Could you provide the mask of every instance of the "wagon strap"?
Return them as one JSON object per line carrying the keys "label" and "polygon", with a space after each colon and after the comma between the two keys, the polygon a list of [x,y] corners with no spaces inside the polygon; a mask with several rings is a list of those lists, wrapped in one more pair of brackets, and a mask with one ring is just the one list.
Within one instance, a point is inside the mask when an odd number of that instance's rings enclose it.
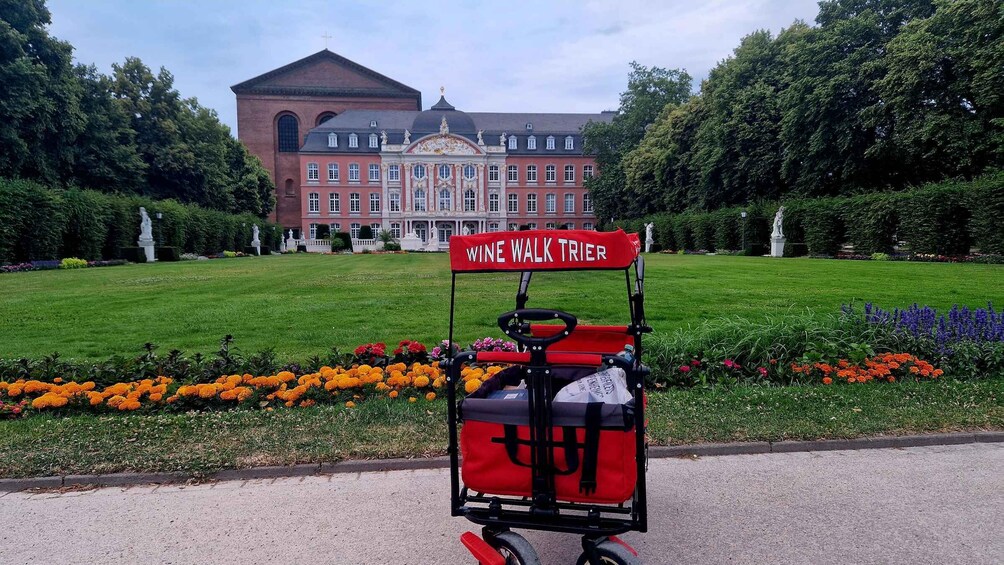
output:
{"label": "wagon strap", "polygon": [[584,446],[584,451],[582,465],[582,471],[579,488],[580,492],[587,495],[595,494],[598,482],[596,478],[599,450],[602,402],[587,403],[586,412]]}
{"label": "wagon strap", "polygon": [[[579,468],[580,463],[578,453],[579,445],[576,440],[575,428],[571,426],[562,426],[563,438],[561,445],[565,454],[566,470],[560,470],[555,467],[552,471],[557,475],[567,475],[575,473]],[[519,445],[525,445],[532,446],[532,441],[519,439],[517,433],[517,425],[503,425],[504,438],[491,438],[492,443],[503,443],[510,461],[517,466],[532,467],[529,463],[521,462],[518,457],[518,451]]]}

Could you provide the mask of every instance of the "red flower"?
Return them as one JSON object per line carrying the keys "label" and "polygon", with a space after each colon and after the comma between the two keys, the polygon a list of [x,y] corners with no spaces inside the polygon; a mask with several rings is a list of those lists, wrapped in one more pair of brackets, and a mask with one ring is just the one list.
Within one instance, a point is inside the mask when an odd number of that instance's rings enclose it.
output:
{"label": "red flower", "polygon": [[758,370],[762,377],[767,377],[768,373],[768,371],[767,369],[763,367],[759,367]]}
{"label": "red flower", "polygon": [[723,363],[725,367],[730,368],[736,368],[739,366],[730,359],[726,359]]}
{"label": "red flower", "polygon": [[414,353],[419,353],[426,352],[426,347],[424,344],[414,341],[409,344],[408,348],[409,352]]}
{"label": "red flower", "polygon": [[689,363],[694,367],[698,367],[701,365],[701,361],[698,359],[694,359]]}
{"label": "red flower", "polygon": [[686,365],[683,365],[679,367],[679,369],[680,371],[685,373],[690,371],[691,370],[690,366]]}

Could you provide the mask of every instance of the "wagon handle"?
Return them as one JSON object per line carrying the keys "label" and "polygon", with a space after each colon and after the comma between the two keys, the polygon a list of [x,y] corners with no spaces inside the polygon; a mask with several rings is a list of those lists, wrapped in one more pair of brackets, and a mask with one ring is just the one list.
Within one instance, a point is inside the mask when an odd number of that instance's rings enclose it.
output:
{"label": "wagon handle", "polygon": [[[569,336],[577,324],[577,318],[572,314],[562,311],[547,309],[518,309],[500,315],[498,319],[498,325],[503,332],[518,343],[533,350],[540,350]],[[545,321],[557,319],[565,323],[564,329],[551,336],[541,337],[533,337],[525,335],[521,331],[524,321]]]}

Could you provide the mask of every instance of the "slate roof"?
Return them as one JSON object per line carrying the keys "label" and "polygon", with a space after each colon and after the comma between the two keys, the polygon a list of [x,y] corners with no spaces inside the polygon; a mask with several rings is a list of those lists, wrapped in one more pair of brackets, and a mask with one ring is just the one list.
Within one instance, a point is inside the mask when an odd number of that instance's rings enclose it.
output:
{"label": "slate roof", "polygon": [[[444,109],[453,107],[442,98],[432,109],[424,111],[348,110],[328,120],[310,131],[300,152],[315,153],[377,153],[379,149],[368,148],[368,134],[386,131],[389,144],[402,144],[405,129],[410,130],[412,142],[429,133],[438,133],[441,116],[446,116],[451,133],[476,141],[476,132],[480,129],[487,144],[498,145],[500,135],[505,131],[507,136],[517,135],[517,149],[507,149],[508,155],[582,155],[581,128],[591,121],[610,122],[616,114],[609,112],[592,114],[554,113],[489,113],[467,112]],[[352,132],[359,136],[359,148],[348,148],[348,136]],[[328,148],[328,135],[333,132],[338,136],[338,148]],[[555,136],[555,150],[546,150],[546,138],[550,135]],[[536,137],[536,150],[527,149],[527,138],[531,135]],[[569,135],[573,136],[574,148],[566,151],[564,139]],[[473,131],[463,125],[469,118],[474,124]],[[376,127],[369,127],[374,119],[377,123]],[[532,124],[532,130],[527,129],[527,123]]]}
{"label": "slate roof", "polygon": [[[236,94],[306,95],[311,96],[339,96],[401,98],[414,98],[417,102],[417,106],[421,108],[421,92],[330,51],[325,49],[321,51],[232,86],[231,90]],[[302,67],[308,66],[323,60],[329,60],[383,84],[378,88],[345,88],[334,85],[329,87],[309,86],[284,86],[266,84],[272,79]]]}

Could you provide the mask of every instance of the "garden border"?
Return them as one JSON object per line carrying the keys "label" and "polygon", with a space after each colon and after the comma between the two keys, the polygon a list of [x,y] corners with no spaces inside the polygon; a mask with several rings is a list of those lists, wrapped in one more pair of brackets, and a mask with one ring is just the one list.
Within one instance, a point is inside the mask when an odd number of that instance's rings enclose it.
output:
{"label": "garden border", "polygon": [[[360,460],[351,460],[282,466],[269,466],[224,470],[201,477],[182,472],[125,473],[59,476],[0,479],[0,492],[16,492],[33,489],[46,490],[87,487],[124,487],[152,484],[271,479],[320,475],[448,468],[450,459],[445,456],[425,458],[403,458]],[[713,443],[667,446],[650,446],[649,458],[693,457],[821,451],[911,447],[981,443],[1004,443],[1004,430],[894,436],[871,436],[848,439],[809,440],[766,442]]]}

